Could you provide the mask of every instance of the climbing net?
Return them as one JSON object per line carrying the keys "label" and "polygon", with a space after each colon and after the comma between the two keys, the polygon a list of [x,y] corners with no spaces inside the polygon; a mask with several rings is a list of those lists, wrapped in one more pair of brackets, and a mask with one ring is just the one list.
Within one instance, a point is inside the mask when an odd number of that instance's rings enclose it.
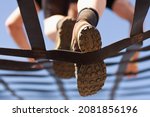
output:
{"label": "climbing net", "polygon": [[[143,52],[148,51],[150,50],[150,46],[142,47],[144,41],[150,38],[150,30],[143,32],[143,24],[148,11],[149,10],[150,2],[149,0],[136,0],[134,18],[130,35],[130,37],[109,45],[97,51],[84,53],[82,52],[75,52],[67,50],[46,50],[44,42],[44,40],[39,22],[33,1],[31,0],[17,0],[22,16],[25,27],[28,37],[32,50],[10,49],[12,48],[0,48],[0,55],[16,56],[19,57],[34,58],[38,61],[34,62],[25,62],[9,60],[0,59],[0,69],[4,70],[27,71],[37,71],[45,69],[49,72],[49,75],[39,75],[39,77],[43,77],[50,76],[56,77],[57,83],[58,84],[63,96],[67,99],[68,99],[64,92],[63,84],[62,83],[60,79],[54,74],[53,67],[52,68],[53,61],[60,61],[79,64],[89,64],[96,63],[103,60],[108,58],[112,58],[120,56],[122,56],[122,57],[121,61],[117,62],[107,62],[106,65],[107,67],[115,65],[119,65],[118,71],[117,72],[113,74],[111,73],[107,73],[107,77],[113,76],[117,77],[113,87],[110,95],[110,99],[114,99],[115,93],[124,75],[128,75],[136,73],[126,73],[125,70],[127,66],[128,63],[142,62],[150,60],[150,56],[149,55],[144,57],[139,58],[136,60],[130,60],[133,55],[136,52]],[[8,85],[4,80],[0,79],[0,83],[2,83],[12,94],[20,99],[23,97],[19,97]],[[146,72],[150,70],[150,68],[148,69],[144,69],[136,74],[138,74]],[[29,75],[22,74],[19,76],[21,76],[31,77],[35,75]],[[123,49],[127,49],[126,50],[125,52],[119,52],[123,50]],[[1,74],[1,76],[7,76],[7,74]],[[15,74],[8,74],[11,76],[15,76]],[[40,65],[43,67],[35,67],[38,66]]]}

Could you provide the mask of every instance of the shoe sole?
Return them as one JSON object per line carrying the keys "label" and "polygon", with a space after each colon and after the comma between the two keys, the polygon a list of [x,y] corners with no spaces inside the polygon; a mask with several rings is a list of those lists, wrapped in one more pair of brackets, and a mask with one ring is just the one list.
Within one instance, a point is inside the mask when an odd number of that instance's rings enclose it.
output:
{"label": "shoe sole", "polygon": [[[76,22],[71,19],[66,19],[63,23],[61,27],[61,28],[60,32],[59,32],[61,36],[60,38],[60,42],[57,48],[58,49],[70,50],[70,46],[72,35],[72,29],[75,23]],[[55,75],[58,77],[66,79],[73,77],[74,77],[74,72],[75,70],[74,65],[73,63],[69,63],[60,61],[54,61],[53,63],[53,67]]]}
{"label": "shoe sole", "polygon": [[[86,96],[90,95],[95,94],[101,89],[104,84],[106,77],[106,67],[103,61],[101,61],[95,64],[85,65],[76,65],[75,70],[76,68],[76,73],[78,89],[81,96]],[[98,31],[95,27],[89,26],[85,26],[79,31],[78,40],[78,45],[81,52],[90,52],[98,50],[101,48],[101,40],[100,35]]]}

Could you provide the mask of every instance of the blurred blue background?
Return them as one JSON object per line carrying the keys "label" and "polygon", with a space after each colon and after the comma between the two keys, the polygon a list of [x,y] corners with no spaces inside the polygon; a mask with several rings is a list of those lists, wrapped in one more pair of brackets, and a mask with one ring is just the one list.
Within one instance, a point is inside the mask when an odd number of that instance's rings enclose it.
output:
{"label": "blurred blue background", "polygon": [[[110,93],[115,80],[115,76],[108,77],[105,84],[103,88],[100,92],[95,95],[86,97],[82,97],[78,94],[77,90],[76,79],[74,78],[67,80],[62,80],[56,79],[50,76],[48,77],[28,77],[22,76],[16,77],[10,76],[6,76],[3,74],[27,74],[44,75],[48,75],[47,71],[44,70],[36,72],[24,72],[10,71],[0,70],[0,79],[4,80],[8,85],[16,94],[24,99],[50,99],[54,100],[61,99],[101,99],[110,99]],[[129,26],[128,22],[122,19],[116,15],[110,10],[106,9],[98,24],[98,28],[101,34],[102,38],[103,47],[120,40],[129,36]],[[122,81],[119,86],[118,90],[116,92],[115,99],[150,99],[150,71],[139,74],[136,78],[130,78],[124,77]],[[0,47],[11,48],[18,48],[17,46],[8,33],[5,26],[5,21],[10,14],[17,6],[16,0],[4,0],[0,5]],[[10,92],[6,88],[0,81],[0,99],[19,99]],[[47,50],[51,50],[54,48],[54,44],[44,35]],[[139,71],[150,67],[150,61],[139,63]],[[149,11],[144,25],[145,31],[150,29],[150,13]],[[107,67],[107,73],[115,73],[119,65],[116,65],[111,67]],[[22,59],[16,57],[0,56],[0,59],[23,60],[26,61],[28,60],[24,58]],[[122,57],[115,57],[117,58],[107,59],[104,61],[109,62],[114,62],[119,61]],[[39,14],[39,17],[42,29],[43,30],[43,14],[42,10]],[[149,52],[141,52],[139,57],[143,57],[149,54]],[[150,40],[146,40],[148,41],[144,41],[144,47],[150,44]],[[63,84],[63,88],[56,83],[60,82]],[[134,5],[136,0],[129,0]],[[64,91],[62,94],[62,90]]]}

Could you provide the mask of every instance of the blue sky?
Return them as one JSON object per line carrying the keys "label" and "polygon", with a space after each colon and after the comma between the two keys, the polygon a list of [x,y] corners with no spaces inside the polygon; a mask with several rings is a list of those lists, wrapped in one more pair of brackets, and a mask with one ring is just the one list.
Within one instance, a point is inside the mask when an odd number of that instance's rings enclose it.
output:
{"label": "blue sky", "polygon": [[[98,28],[101,34],[102,39],[103,47],[110,44],[120,40],[129,36],[129,26],[128,22],[122,19],[112,12],[110,10],[106,9],[103,15],[100,20],[99,25],[98,23]],[[11,48],[18,48],[8,33],[6,28],[5,25],[5,21],[12,11],[17,7],[17,3],[16,0],[4,0],[0,5],[0,15],[1,13],[0,20],[0,47]],[[54,48],[54,44],[45,36],[44,35],[47,50],[50,50]],[[144,25],[144,30],[149,30],[150,28],[150,20],[149,22],[150,17],[150,13],[149,11]],[[140,69],[147,68],[149,68],[150,62],[148,61],[149,62],[140,63],[139,66]],[[115,67],[111,67],[107,68],[107,72],[115,73],[118,66],[113,66]],[[43,31],[43,12],[40,12],[39,15],[41,26]],[[16,60],[20,60],[18,58],[14,57],[0,56],[0,58]],[[120,56],[116,58],[105,60],[106,61],[116,61],[120,60]],[[144,42],[144,46],[146,46],[150,44],[150,40],[148,40]],[[144,52],[140,54],[140,56],[144,56],[148,55],[149,52]],[[149,71],[144,74],[140,74],[138,77],[144,76],[146,75],[150,75]],[[0,70],[0,73],[13,73],[11,72]],[[135,0],[130,0],[130,1],[133,5],[135,2]],[[139,83],[135,85],[140,85],[141,83],[142,82],[137,82]],[[145,83],[143,80],[142,84],[147,83],[147,80]],[[42,73],[46,73],[43,71],[39,72]],[[134,83],[131,83],[131,87],[133,84]],[[27,59],[22,59],[25,60]],[[8,79],[10,78],[5,78]],[[107,88],[107,83],[106,86]],[[120,97],[119,99],[121,99]],[[122,85],[123,87],[123,84]],[[67,88],[67,85],[66,86]]]}

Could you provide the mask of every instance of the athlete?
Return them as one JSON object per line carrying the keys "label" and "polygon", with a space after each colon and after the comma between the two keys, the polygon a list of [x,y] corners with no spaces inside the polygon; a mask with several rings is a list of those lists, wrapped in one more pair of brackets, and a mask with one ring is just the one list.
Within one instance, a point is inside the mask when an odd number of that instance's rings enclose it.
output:
{"label": "athlete", "polygon": [[[95,51],[100,49],[102,44],[100,34],[96,27],[97,27],[98,22],[99,22],[104,10],[105,10],[106,6],[111,9],[121,17],[127,20],[131,25],[132,23],[134,10],[131,4],[126,0],[85,0],[78,0],[77,9],[78,7],[78,16],[75,25],[73,29],[72,42],[72,47],[74,51],[85,52],[90,52]],[[85,96],[97,93],[102,87],[104,84],[106,77],[106,67],[103,61],[99,61],[99,63],[92,64],[88,65],[76,64],[75,67],[75,73],[77,80],[78,88],[80,95]],[[136,55],[135,58],[137,57]]]}
{"label": "athlete", "polygon": [[[97,24],[103,13],[106,7],[110,9],[116,13],[121,17],[132,23],[134,10],[127,0],[78,0],[78,4],[76,0],[62,0],[64,1],[56,0],[55,1],[49,0],[35,0],[35,4],[37,11],[43,8],[45,17],[44,24],[44,31],[46,35],[56,43],[58,49],[67,49],[65,50],[73,49],[73,51],[89,52],[97,50],[101,48],[101,40],[99,32],[96,28]],[[105,65],[102,60],[99,63],[90,65],[76,65],[75,70],[75,74],[78,80],[78,88],[81,95],[84,96],[95,93],[100,90],[104,83],[106,76],[106,72]],[[19,9],[18,7],[9,17],[6,22],[6,26],[7,26],[9,31],[13,38],[20,48],[25,49],[30,49],[30,47],[23,30],[23,23]],[[74,74],[74,65],[69,63],[54,61],[53,67],[55,72],[58,76],[62,77],[71,78]],[[32,58],[30,61],[34,61]],[[72,45],[71,43],[72,40]],[[71,44],[71,49],[70,47]]]}
{"label": "athlete", "polygon": [[[54,0],[35,0],[35,4],[37,12],[39,12],[42,8],[44,12],[44,18],[45,16],[44,23],[44,31],[47,36],[56,43],[56,48],[59,49],[66,49],[66,50],[70,49],[70,45],[71,41],[72,31],[71,27],[73,28],[74,23],[75,25],[75,17],[77,17],[77,4],[76,6],[77,1],[75,0],[64,0],[62,1],[58,0],[52,1]],[[21,49],[31,49],[31,48],[29,44],[23,28],[23,23],[19,8],[16,8],[6,21],[6,27],[7,27],[9,32],[13,38],[14,40]],[[55,73],[58,77],[69,78],[74,76],[74,65],[70,63],[61,62],[57,61],[54,61],[53,64],[54,71]],[[31,58],[28,60],[31,62],[35,62],[35,60]],[[68,27],[70,27],[69,31],[68,28]]]}

